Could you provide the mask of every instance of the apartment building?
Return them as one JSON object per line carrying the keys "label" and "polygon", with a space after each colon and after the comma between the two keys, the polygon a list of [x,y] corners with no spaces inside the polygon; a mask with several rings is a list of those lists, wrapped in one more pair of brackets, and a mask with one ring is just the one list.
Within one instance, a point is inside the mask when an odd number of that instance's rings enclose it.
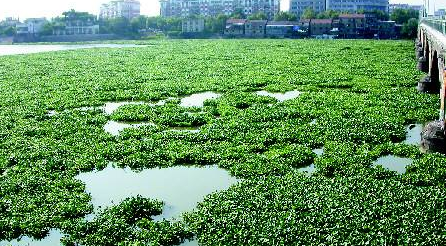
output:
{"label": "apartment building", "polygon": [[316,13],[322,12],[326,10],[326,0],[291,0],[290,3],[290,7],[289,11],[299,17],[303,14],[306,9],[309,8],[313,9]]}
{"label": "apartment building", "polygon": [[192,15],[215,16],[222,14],[229,16],[235,12],[240,11],[247,16],[260,12],[265,13],[271,20],[279,10],[280,6],[280,0],[160,0],[161,9],[160,10],[161,17],[187,17]]}
{"label": "apartment building", "polygon": [[140,2],[136,0],[115,0],[117,1],[112,1],[108,3],[104,4],[101,5],[100,10],[99,18],[101,19],[114,18],[123,17],[129,19],[140,16]]}
{"label": "apartment building", "polygon": [[389,4],[389,0],[326,0],[326,9],[329,9],[337,11],[346,12],[346,11],[351,12],[356,12],[360,10],[370,11],[374,10],[378,10],[386,12],[388,11]]}

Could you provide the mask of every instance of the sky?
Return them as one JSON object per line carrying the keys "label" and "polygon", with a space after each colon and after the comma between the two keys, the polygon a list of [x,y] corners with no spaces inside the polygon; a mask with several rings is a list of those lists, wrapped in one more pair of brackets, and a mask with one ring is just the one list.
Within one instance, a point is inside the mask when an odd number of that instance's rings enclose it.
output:
{"label": "sky", "polygon": [[[62,12],[72,9],[79,11],[86,11],[97,15],[101,4],[109,1],[107,0],[0,0],[0,19],[4,19],[6,17],[13,17],[22,19],[33,17],[45,17],[49,18],[53,17],[60,16]],[[141,4],[141,14],[151,16],[159,15],[159,0],[140,0]],[[390,0],[390,3],[405,3],[417,5],[421,5],[424,0]],[[435,4],[435,8],[446,8],[446,0],[430,0],[432,9]],[[281,0],[281,10],[287,10],[288,2],[290,0]]]}

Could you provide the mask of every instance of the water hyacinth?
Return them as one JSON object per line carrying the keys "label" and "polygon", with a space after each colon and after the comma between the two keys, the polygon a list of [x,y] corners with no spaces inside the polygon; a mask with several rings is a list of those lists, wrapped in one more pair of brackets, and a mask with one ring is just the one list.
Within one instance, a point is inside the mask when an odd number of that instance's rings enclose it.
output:
{"label": "water hyacinth", "polygon": [[[445,156],[438,154],[421,154],[416,145],[404,141],[407,134],[407,125],[427,122],[438,117],[439,101],[436,95],[416,93],[415,83],[422,75],[415,67],[412,43],[403,41],[349,40],[322,41],[318,40],[172,40],[151,42],[151,46],[119,49],[107,48],[0,57],[0,240],[13,240],[21,237],[44,238],[50,231],[59,230],[63,236],[62,243],[89,245],[174,245],[195,237],[200,245],[365,245],[442,245],[446,244],[444,198]],[[105,169],[110,162],[137,170],[185,165],[221,167],[242,181],[227,190],[209,194],[195,210],[173,221],[153,221],[152,216],[161,213],[163,201],[133,196],[105,208],[92,220],[87,219],[93,211],[90,194],[85,193],[85,184],[75,179],[78,174]],[[414,160],[401,175],[373,165],[376,160],[388,155]],[[103,129],[110,122],[132,125],[113,135]],[[197,94],[210,96],[185,104],[183,99]],[[298,169],[314,165],[315,172],[307,176]],[[290,95],[285,101],[268,95]],[[323,149],[323,154],[316,156],[311,149]],[[113,110],[106,110],[106,105],[114,105]]]}

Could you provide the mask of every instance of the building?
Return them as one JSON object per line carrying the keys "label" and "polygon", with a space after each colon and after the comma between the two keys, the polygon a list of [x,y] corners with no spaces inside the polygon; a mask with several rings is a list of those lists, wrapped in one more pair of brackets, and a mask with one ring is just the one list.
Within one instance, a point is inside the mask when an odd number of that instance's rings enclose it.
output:
{"label": "building", "polygon": [[395,9],[403,9],[407,10],[410,9],[418,11],[420,11],[424,8],[423,7],[422,5],[418,5],[400,4],[389,4],[389,14],[391,14],[393,13]]}
{"label": "building", "polygon": [[182,32],[184,33],[203,32],[205,23],[204,24],[204,19],[189,19],[185,20],[182,20]]}
{"label": "building", "polygon": [[291,0],[290,3],[290,7],[289,11],[299,17],[303,14],[306,9],[309,8],[313,9],[316,13],[322,12],[326,10],[326,0]]}
{"label": "building", "polygon": [[362,37],[365,31],[366,23],[366,19],[365,14],[340,14],[339,17],[338,27],[340,37],[345,38],[355,38]]}
{"label": "building", "polygon": [[446,16],[446,9],[439,9],[434,12],[434,16],[443,17],[441,16]]}
{"label": "building", "polygon": [[245,28],[246,20],[244,19],[228,19],[226,22],[225,31],[224,29],[224,34],[230,36],[244,36],[245,34]]}
{"label": "building", "polygon": [[97,19],[95,15],[90,14],[87,12],[77,12],[73,10],[72,11],[64,12],[63,14],[65,23],[61,25],[53,27],[53,35],[86,35],[99,34],[99,26],[97,23]]}
{"label": "building", "polygon": [[12,17],[6,17],[4,21],[3,19],[0,23],[0,26],[5,27],[14,27],[18,24],[20,24],[20,23],[19,19],[16,19]]}
{"label": "building", "polygon": [[330,35],[332,30],[332,24],[333,20],[331,19],[312,19],[310,22],[310,34],[313,38],[314,37],[325,35]]}
{"label": "building", "polygon": [[222,14],[229,16],[237,11],[240,11],[247,16],[260,12],[266,14],[271,20],[279,10],[280,5],[279,0],[160,0],[160,13],[162,17],[187,17],[192,15],[211,16],[215,16]]}
{"label": "building", "polygon": [[267,24],[267,20],[248,20],[245,25],[245,35],[248,37],[264,37],[265,33],[266,26]]}
{"label": "building", "polygon": [[265,31],[265,35],[268,37],[287,38],[296,37],[300,28],[300,23],[296,21],[269,21],[266,26]]}
{"label": "building", "polygon": [[101,19],[116,18],[123,17],[129,19],[129,20],[136,17],[140,16],[140,2],[136,0],[116,0],[110,2],[106,4],[102,4],[100,8],[100,12],[99,17]]}
{"label": "building", "polygon": [[396,27],[396,22],[394,21],[378,21],[378,31],[377,35],[379,39],[391,39],[396,38],[398,37]]}
{"label": "building", "polygon": [[370,11],[375,10],[379,10],[385,12],[387,12],[389,7],[389,0],[334,0],[326,0],[326,9],[329,9],[342,12],[356,12],[360,10]]}
{"label": "building", "polygon": [[24,23],[16,24],[16,31],[17,35],[37,35],[42,31],[43,27],[47,22],[46,18],[29,18],[24,21]]}

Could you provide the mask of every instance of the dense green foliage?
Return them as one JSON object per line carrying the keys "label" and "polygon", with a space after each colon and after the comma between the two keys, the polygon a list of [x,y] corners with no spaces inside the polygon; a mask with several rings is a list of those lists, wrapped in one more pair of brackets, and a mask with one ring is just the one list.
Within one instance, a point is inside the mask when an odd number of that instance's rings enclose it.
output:
{"label": "dense green foliage", "polygon": [[[64,240],[68,244],[77,242],[86,245],[105,245],[109,243],[171,245],[195,234],[202,245],[372,244],[442,245],[446,243],[445,198],[444,190],[445,156],[437,154],[421,154],[417,147],[400,143],[405,137],[405,125],[417,122],[421,123],[438,118],[439,101],[437,95],[418,94],[414,85],[422,74],[416,70],[412,43],[403,41],[234,40],[152,41],[151,46],[136,48],[82,50],[0,57],[0,195],[0,239],[12,239],[24,235],[41,238],[52,228],[57,228],[68,234]],[[218,165],[243,181],[228,190],[210,195],[191,213],[186,216],[185,222],[153,221],[152,216],[161,213],[161,202],[139,197],[127,199],[116,205],[102,210],[91,222],[84,219],[93,209],[84,185],[74,178],[78,173],[104,168],[110,161],[136,169],[182,165]],[[373,161],[387,153],[416,160],[403,176],[373,165]],[[157,124],[123,130],[117,137],[103,131],[103,127],[109,120],[151,122]],[[204,107],[180,107],[180,99],[192,93],[211,91],[221,94],[220,98],[204,101]],[[79,108],[120,101],[144,101],[148,103],[122,106],[109,115],[96,108],[84,110]],[[303,93],[297,98],[281,102],[271,97],[256,95],[261,90],[280,92],[298,90]],[[315,162],[315,174],[307,177],[298,173],[297,169]],[[168,131],[172,126],[199,126],[200,132]],[[317,157],[311,150],[322,146],[325,154]],[[148,105],[170,97],[166,104],[157,106]],[[49,115],[49,110],[55,110],[57,114]]]}

